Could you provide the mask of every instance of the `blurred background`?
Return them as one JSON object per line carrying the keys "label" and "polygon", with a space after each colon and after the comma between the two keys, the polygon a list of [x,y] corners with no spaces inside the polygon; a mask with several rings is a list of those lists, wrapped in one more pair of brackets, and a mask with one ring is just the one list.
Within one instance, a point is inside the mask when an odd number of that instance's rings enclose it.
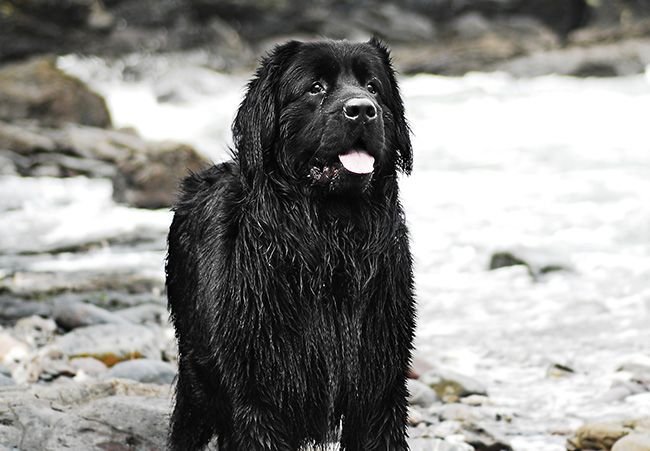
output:
{"label": "blurred background", "polygon": [[168,323],[164,287],[165,240],[177,183],[188,172],[228,158],[231,122],[258,58],[275,44],[290,39],[346,38],[359,41],[378,35],[391,46],[413,134],[416,165],[412,176],[402,180],[402,197],[412,235],[419,315],[411,390],[410,441],[413,450],[452,451],[493,450],[650,450],[650,138],[650,0],[403,0],[399,1],[169,0],[0,0],[0,449],[39,450],[78,449],[142,450],[163,449],[176,362],[173,332]]}

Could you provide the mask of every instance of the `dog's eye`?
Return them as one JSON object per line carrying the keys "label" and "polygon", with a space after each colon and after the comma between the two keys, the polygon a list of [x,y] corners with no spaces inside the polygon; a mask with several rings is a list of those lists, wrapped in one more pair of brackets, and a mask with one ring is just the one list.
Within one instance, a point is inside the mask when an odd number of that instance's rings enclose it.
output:
{"label": "dog's eye", "polygon": [[369,82],[366,86],[367,90],[372,94],[377,94],[377,87],[374,82]]}
{"label": "dog's eye", "polygon": [[316,82],[311,85],[309,92],[314,95],[320,94],[326,91],[322,83],[318,82]]}

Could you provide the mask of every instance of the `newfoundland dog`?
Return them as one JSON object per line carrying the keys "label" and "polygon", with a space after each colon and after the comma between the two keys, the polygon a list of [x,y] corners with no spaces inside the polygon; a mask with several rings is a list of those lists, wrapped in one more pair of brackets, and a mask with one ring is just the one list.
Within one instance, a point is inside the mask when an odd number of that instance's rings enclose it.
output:
{"label": "newfoundland dog", "polygon": [[398,195],[398,174],[412,171],[412,149],[403,107],[387,47],[375,38],[366,43],[331,41],[305,43],[293,41],[277,47],[265,57],[250,84],[233,124],[234,159],[184,179],[169,234],[166,270],[168,301],[179,347],[179,371],[168,447],[175,451],[203,449],[215,435],[219,451],[287,451],[309,446],[321,448],[338,441],[342,450],[407,450],[407,373],[409,369],[415,318],[411,258],[407,228]]}

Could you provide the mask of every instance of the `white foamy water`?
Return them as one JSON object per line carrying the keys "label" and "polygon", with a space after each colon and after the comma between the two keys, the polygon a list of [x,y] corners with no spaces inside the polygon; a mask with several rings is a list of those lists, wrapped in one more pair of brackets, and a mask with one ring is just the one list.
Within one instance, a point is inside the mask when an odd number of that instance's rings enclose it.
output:
{"label": "white foamy water", "polygon": [[[420,76],[402,79],[402,90],[414,134],[415,164],[413,176],[403,179],[402,196],[411,230],[416,269],[419,316],[416,356],[473,377],[487,384],[492,415],[477,422],[506,436],[516,450],[564,450],[566,436],[588,419],[650,416],[648,393],[612,398],[610,389],[626,376],[616,370],[624,363],[650,360],[650,142],[647,129],[650,94],[649,77],[581,80],[552,76],[520,81],[501,74],[474,74],[459,78]],[[117,126],[133,126],[145,137],[189,142],[218,162],[226,158],[230,123],[243,92],[246,76],[228,76],[178,60],[135,81],[125,81],[101,63],[65,57],[59,65],[85,79],[106,98]],[[4,238],[5,251],[21,246],[14,241],[27,239],[34,224],[47,223],[42,238],[27,247],[101,240],[149,227],[159,237],[171,218],[168,212],[146,212],[113,205],[102,181],[63,181],[42,179],[37,182],[8,181],[31,187],[19,197],[3,203],[0,221],[17,239]],[[492,253],[511,249],[537,262],[571,268],[533,280],[521,266],[487,271]],[[34,272],[105,264],[113,268],[120,259],[105,249],[81,257],[25,262]],[[154,268],[161,263],[164,250],[127,253],[125,261]],[[547,373],[552,364],[567,365],[576,372],[562,377]],[[40,196],[48,206],[29,207]],[[39,192],[34,182],[52,187]],[[60,183],[82,184],[67,190]],[[496,421],[497,415],[512,421]]]}

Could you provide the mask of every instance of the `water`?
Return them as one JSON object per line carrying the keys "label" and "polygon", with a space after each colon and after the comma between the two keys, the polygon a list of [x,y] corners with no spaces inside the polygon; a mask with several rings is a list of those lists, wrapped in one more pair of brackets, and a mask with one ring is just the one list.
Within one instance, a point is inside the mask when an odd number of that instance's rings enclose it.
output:
{"label": "water", "polygon": [[[402,179],[402,195],[411,231],[415,257],[419,320],[416,355],[423,360],[473,376],[486,384],[490,395],[489,416],[478,422],[507,436],[516,450],[564,450],[566,437],[586,420],[650,416],[648,392],[612,400],[610,388],[627,375],[616,370],[626,362],[650,363],[650,141],[647,132],[650,91],[650,76],[582,80],[553,76],[520,80],[501,74],[471,74],[457,79],[424,75],[402,79],[402,90],[414,136],[415,168],[411,177]],[[162,276],[164,234],[171,217],[167,211],[149,212],[113,205],[105,181],[78,179],[25,180],[6,178],[1,183],[23,187],[23,195],[0,204],[0,226],[5,233],[0,248],[4,254],[77,245],[84,242],[106,242],[104,249],[49,258],[17,255],[2,258],[26,271],[74,271],[81,267],[118,268],[121,263]],[[101,61],[65,57],[58,60],[62,68],[85,79],[107,99],[116,125],[135,127],[144,137],[189,142],[216,162],[227,158],[230,125],[248,75],[222,75],[200,65],[200,59],[158,60],[127,62],[141,71],[131,79],[123,77],[124,67],[108,66]],[[522,266],[486,271],[492,253],[511,249],[537,262],[563,265],[570,270],[550,273],[535,282]],[[154,244],[140,249],[112,243],[123,235],[148,236]],[[571,367],[575,372],[564,375],[549,371],[554,363]]]}

